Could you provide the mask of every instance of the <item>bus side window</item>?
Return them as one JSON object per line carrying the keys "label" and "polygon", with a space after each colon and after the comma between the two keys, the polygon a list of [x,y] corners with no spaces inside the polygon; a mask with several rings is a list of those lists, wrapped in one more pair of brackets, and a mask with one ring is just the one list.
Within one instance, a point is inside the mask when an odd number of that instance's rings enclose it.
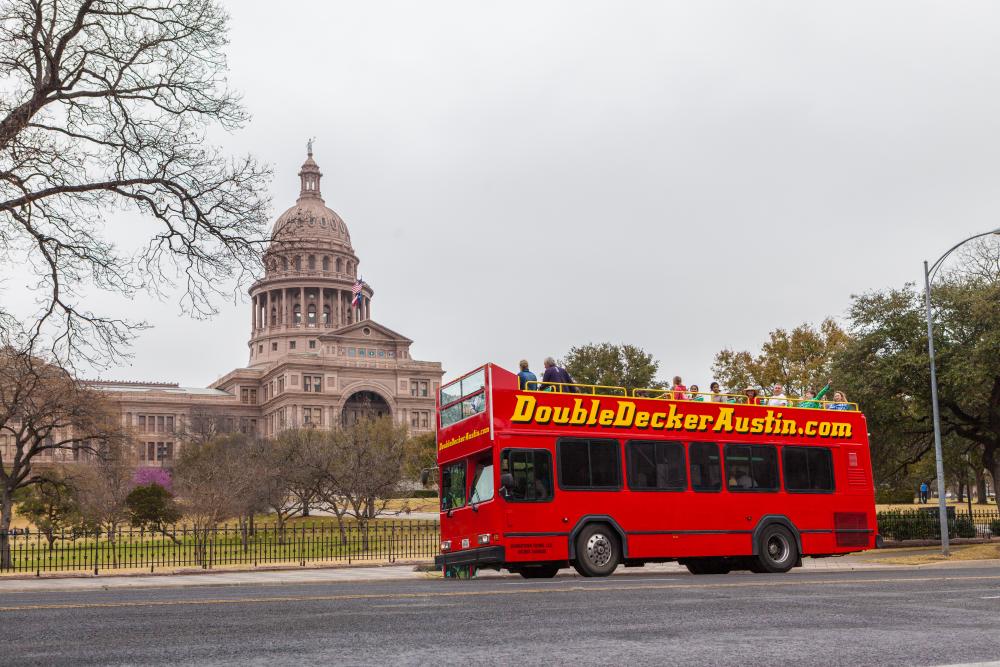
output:
{"label": "bus side window", "polygon": [[690,474],[692,489],[696,491],[721,491],[721,470],[718,445],[714,443],[693,442],[689,446]]}
{"label": "bus side window", "polygon": [[512,486],[506,489],[506,500],[514,502],[537,502],[552,500],[553,481],[551,455],[547,450],[537,449],[512,449],[503,451],[501,458],[501,475],[510,475],[513,481]]}

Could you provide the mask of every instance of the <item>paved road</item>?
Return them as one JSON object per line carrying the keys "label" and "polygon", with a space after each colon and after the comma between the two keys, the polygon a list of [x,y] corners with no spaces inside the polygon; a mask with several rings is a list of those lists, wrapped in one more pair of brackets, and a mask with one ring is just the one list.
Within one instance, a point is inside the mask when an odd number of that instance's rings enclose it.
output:
{"label": "paved road", "polygon": [[531,582],[513,578],[467,581],[438,580],[145,588],[0,593],[0,661],[4,664],[463,664],[681,664],[939,665],[1000,659],[1000,566],[949,569],[911,569],[765,575],[737,574],[710,576],[636,574],[601,580],[570,578]]}

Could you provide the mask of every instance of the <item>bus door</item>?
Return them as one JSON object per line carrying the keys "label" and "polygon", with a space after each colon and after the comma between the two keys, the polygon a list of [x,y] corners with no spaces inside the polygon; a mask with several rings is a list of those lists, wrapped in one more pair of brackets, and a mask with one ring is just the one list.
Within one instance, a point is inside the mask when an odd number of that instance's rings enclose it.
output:
{"label": "bus door", "polygon": [[567,529],[558,516],[553,502],[555,483],[552,453],[545,448],[504,448],[500,455],[500,485],[503,504],[501,528],[507,548],[507,561],[551,560],[565,559],[567,555]]}

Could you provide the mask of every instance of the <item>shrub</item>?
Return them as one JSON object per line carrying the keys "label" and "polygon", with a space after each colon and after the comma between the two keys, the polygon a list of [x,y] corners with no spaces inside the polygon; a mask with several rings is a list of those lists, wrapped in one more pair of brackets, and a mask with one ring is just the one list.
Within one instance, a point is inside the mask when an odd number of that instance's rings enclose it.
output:
{"label": "shrub", "polygon": [[976,527],[971,517],[967,515],[957,517],[955,521],[950,523],[950,532],[955,534],[960,538],[975,538],[977,535]]}
{"label": "shrub", "polygon": [[990,529],[993,537],[1000,537],[1000,518],[996,518],[991,520],[990,524]]}

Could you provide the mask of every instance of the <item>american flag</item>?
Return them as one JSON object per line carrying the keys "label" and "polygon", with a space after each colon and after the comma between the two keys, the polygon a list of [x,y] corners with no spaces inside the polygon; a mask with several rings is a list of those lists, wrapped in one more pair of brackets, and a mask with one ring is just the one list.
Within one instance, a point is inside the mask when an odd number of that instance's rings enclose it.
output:
{"label": "american flag", "polygon": [[359,277],[354,284],[352,288],[352,307],[359,307],[361,303],[361,295],[364,284],[363,280]]}

